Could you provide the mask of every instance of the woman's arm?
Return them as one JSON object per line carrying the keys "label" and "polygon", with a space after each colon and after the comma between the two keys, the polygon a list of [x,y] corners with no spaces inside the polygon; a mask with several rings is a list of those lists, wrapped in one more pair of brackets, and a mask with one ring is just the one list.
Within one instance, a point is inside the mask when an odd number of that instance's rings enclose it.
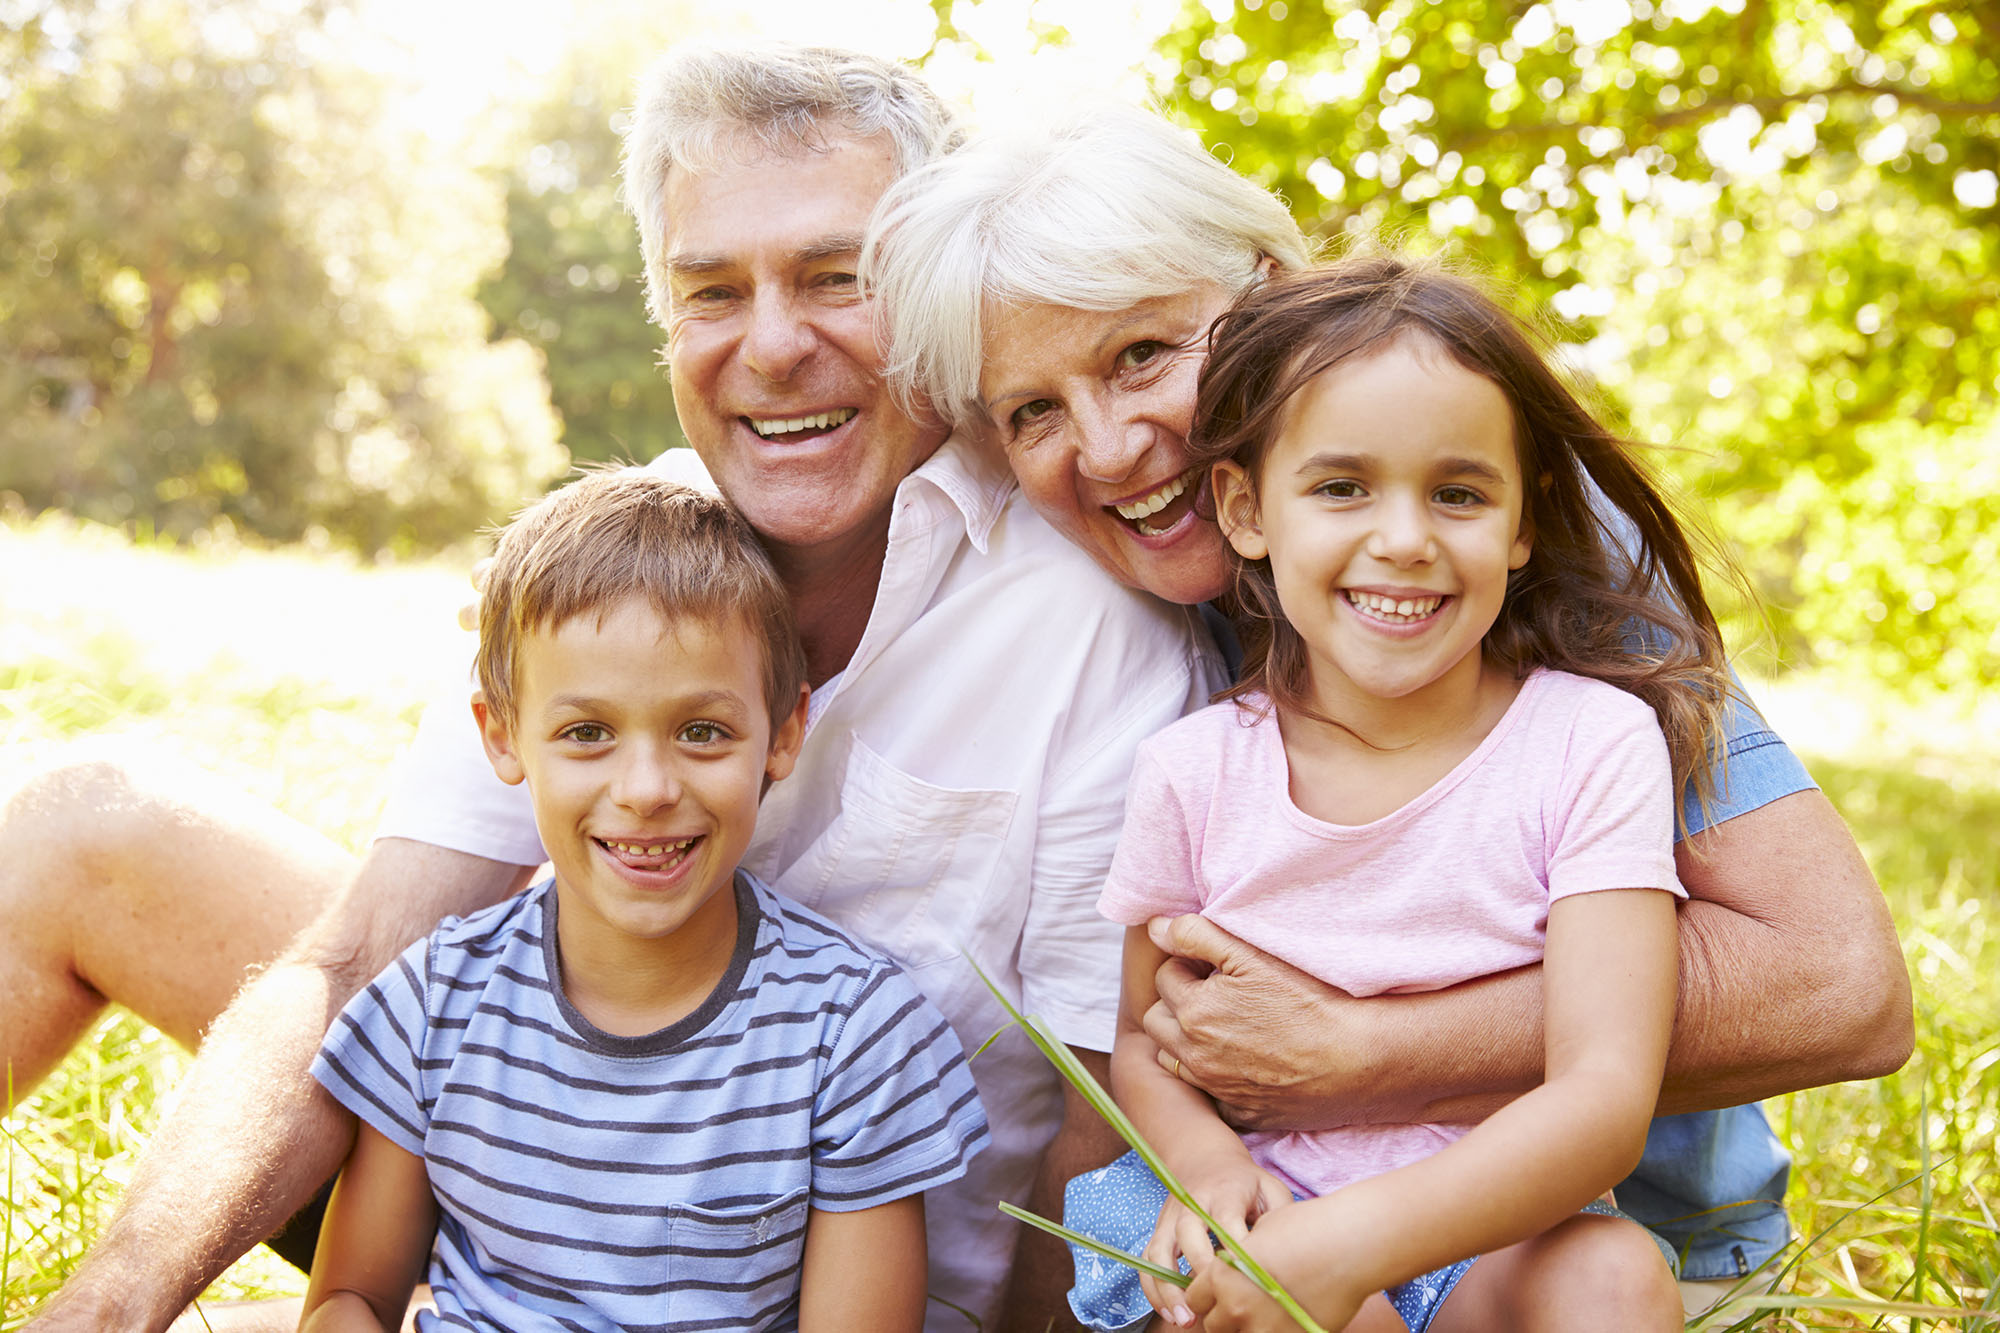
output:
{"label": "woman's arm", "polygon": [[332,1195],[322,1226],[300,1325],[301,1333],[338,1333],[343,1330],[395,1333],[401,1328],[412,1291],[423,1276],[436,1228],[436,1206],[424,1162],[364,1123],[359,1125],[356,1143]]}
{"label": "woman's arm", "polygon": [[[1912,1043],[1911,995],[1902,955],[1881,893],[1840,818],[1820,792],[1803,790],[1780,798],[1697,835],[1676,854],[1690,901],[1681,908],[1680,1006],[1657,1114],[1671,1114],[1734,1105],[1820,1084],[1892,1073],[1907,1059]],[[1478,1118],[1540,1081],[1543,990],[1538,968],[1523,968],[1432,993],[1355,999],[1245,945],[1199,917],[1186,916],[1153,927],[1171,955],[1157,984],[1161,1002],[1146,1018],[1146,1030],[1169,1056],[1182,1058],[1186,1077],[1212,1092],[1232,1122],[1255,1128],[1314,1128],[1351,1122]]]}
{"label": "woman's arm", "polygon": [[800,1333],[916,1333],[923,1327],[927,1280],[927,1256],[922,1193],[915,1194],[873,1207],[847,1212],[811,1210],[807,1228],[801,1272]]}
{"label": "woman's arm", "polygon": [[[1328,1327],[1341,1327],[1369,1293],[1473,1254],[1491,1252],[1559,1224],[1625,1176],[1638,1161],[1655,1101],[1673,1020],[1676,977],[1674,899],[1662,891],[1646,889],[1583,893],[1551,905],[1544,966],[1547,1082],[1512,1102],[1435,1156],[1284,1210],[1267,1219],[1250,1237],[1251,1251]],[[1259,1327],[1276,1310],[1231,1270],[1204,1258],[1187,1298],[1198,1314],[1226,1302],[1220,1327]]]}

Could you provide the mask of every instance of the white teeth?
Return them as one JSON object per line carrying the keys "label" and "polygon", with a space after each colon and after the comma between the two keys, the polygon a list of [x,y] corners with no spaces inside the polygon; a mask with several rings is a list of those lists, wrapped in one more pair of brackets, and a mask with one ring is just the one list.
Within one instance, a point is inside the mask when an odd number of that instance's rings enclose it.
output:
{"label": "white teeth", "polygon": [[1444,598],[1440,596],[1429,596],[1411,599],[1398,599],[1367,592],[1348,590],[1345,595],[1352,604],[1379,617],[1398,620],[1413,620],[1425,618],[1437,610]]}
{"label": "white teeth", "polygon": [[688,838],[675,843],[646,845],[607,841],[605,845],[623,854],[638,856],[660,856],[670,852],[680,852],[686,850],[696,839]]}
{"label": "white teeth", "polygon": [[841,408],[830,411],[804,417],[766,419],[748,418],[749,423],[755,432],[766,439],[774,435],[817,429],[824,429],[841,425],[857,415],[858,408]]}
{"label": "white teeth", "polygon": [[1128,520],[1137,521],[1156,513],[1181,495],[1199,474],[1202,469],[1198,466],[1178,476],[1150,494],[1130,503],[1113,506],[1117,513]]}

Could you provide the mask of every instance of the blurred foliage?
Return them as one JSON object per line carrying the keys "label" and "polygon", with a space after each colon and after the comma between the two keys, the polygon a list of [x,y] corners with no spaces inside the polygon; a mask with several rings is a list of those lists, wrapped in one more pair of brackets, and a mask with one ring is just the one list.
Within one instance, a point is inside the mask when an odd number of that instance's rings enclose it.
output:
{"label": "blurred foliage", "polygon": [[664,369],[658,365],[658,333],[648,322],[636,229],[618,197],[620,150],[635,63],[656,48],[628,42],[573,50],[511,138],[505,175],[508,258],[480,288],[477,296],[492,317],[495,337],[516,336],[542,350],[552,402],[563,420],[563,442],[576,460],[644,460],[683,442]]}
{"label": "blurred foliage", "polygon": [[454,541],[533,494],[564,465],[535,350],[518,340],[491,342],[472,288],[499,257],[497,199],[420,134],[392,130],[378,113],[384,91],[368,73],[339,61],[326,29],[336,5],[311,2],[292,12],[206,0],[60,0],[12,5],[0,23],[0,381],[0,485],[27,503],[184,536],[221,520],[279,541],[322,535],[365,550],[406,549]]}
{"label": "blurred foliage", "polygon": [[1240,169],[1283,192],[1307,227],[1324,238],[1387,234],[1416,249],[1447,249],[1523,289],[1643,439],[1691,446],[1668,465],[1711,502],[1794,656],[1860,658],[1888,679],[1954,686],[2000,680],[1992,598],[1980,594],[2000,488],[1991,457],[2000,447],[2000,208],[2000,4],[1827,0],[1546,0],[1540,3],[1302,0],[1197,3],[1157,46],[1147,71],[1169,108]]}
{"label": "blurred foliage", "polygon": [[[1452,255],[1518,290],[1639,439],[1678,446],[1662,460],[1693,491],[1746,568],[1792,661],[1843,661],[1900,684],[1957,687],[2000,681],[1993,600],[1980,586],[2000,485],[1991,461],[2000,443],[2000,4],[1799,0],[1184,0],[1180,19],[1155,45],[1144,71],[1165,108],[1237,168],[1279,191],[1331,254],[1364,237]],[[941,42],[964,43],[971,0],[933,0]]]}
{"label": "blurred foliage", "polygon": [[[1239,168],[1283,192],[1309,230],[1329,241],[1384,234],[1419,250],[1444,249],[1519,287],[1640,439],[1684,446],[1666,457],[1735,545],[1794,660],[1841,661],[1911,684],[1959,686],[2000,679],[1995,607],[1976,584],[2000,490],[2000,104],[2000,4],[1845,0],[1186,0],[1144,67],[1162,102]],[[574,456],[645,458],[679,441],[629,220],[616,202],[617,141],[636,68],[692,21],[683,4],[606,0],[578,15],[546,80],[494,107],[477,150],[397,127],[383,112],[394,90],[340,52],[345,0],[15,0],[0,11],[0,492],[138,528],[183,535],[221,519],[279,540],[325,533],[366,550],[454,540],[533,493]],[[939,48],[973,49],[959,20],[988,0],[934,0]],[[1032,3],[1023,12],[1040,41],[1060,44],[1065,33]]]}

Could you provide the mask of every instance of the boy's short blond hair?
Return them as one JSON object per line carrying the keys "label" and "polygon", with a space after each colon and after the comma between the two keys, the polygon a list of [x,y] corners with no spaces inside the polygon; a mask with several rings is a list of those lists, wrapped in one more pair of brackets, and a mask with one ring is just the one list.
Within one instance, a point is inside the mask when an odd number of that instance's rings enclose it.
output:
{"label": "boy's short blond hair", "polygon": [[790,600],[752,530],[721,500],[634,466],[594,471],[522,511],[504,530],[482,587],[477,672],[488,710],[509,727],[515,722],[517,651],[528,634],[557,628],[579,615],[601,614],[630,599],[644,600],[668,623],[690,618],[716,623],[739,619],[758,637],[763,658],[763,684],[774,733],[794,710],[805,678],[805,661]]}

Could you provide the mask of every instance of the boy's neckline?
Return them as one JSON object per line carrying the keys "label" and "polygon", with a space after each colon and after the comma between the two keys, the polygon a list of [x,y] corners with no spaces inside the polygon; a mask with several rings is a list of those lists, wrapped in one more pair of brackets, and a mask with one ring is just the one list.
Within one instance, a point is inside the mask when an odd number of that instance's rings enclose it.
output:
{"label": "boy's neckline", "polygon": [[738,923],[728,965],[705,997],[685,1016],[652,1032],[628,1036],[609,1032],[592,1023],[569,999],[563,977],[557,927],[559,902],[553,879],[541,885],[543,957],[551,993],[562,1019],[585,1045],[604,1054],[627,1058],[654,1056],[672,1051],[707,1027],[734,997],[748,968],[762,915],[755,892],[740,867],[731,877]]}

